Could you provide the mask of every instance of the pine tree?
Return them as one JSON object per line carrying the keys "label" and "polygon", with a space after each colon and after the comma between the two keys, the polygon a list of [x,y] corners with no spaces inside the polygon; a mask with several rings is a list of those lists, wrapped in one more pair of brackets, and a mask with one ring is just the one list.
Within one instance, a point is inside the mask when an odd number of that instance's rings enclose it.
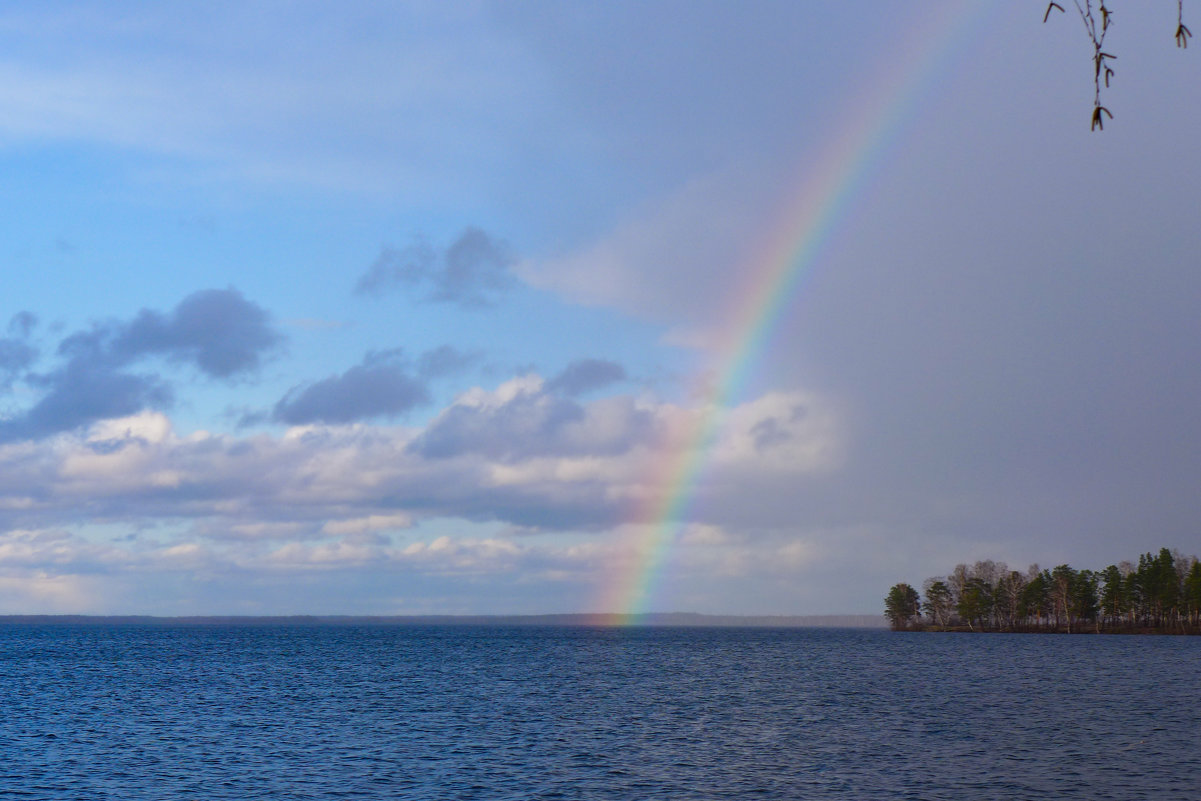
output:
{"label": "pine tree", "polygon": [[920,614],[920,600],[919,595],[915,589],[906,583],[899,583],[891,588],[885,599],[885,614],[894,630],[902,630],[908,628],[912,618]]}

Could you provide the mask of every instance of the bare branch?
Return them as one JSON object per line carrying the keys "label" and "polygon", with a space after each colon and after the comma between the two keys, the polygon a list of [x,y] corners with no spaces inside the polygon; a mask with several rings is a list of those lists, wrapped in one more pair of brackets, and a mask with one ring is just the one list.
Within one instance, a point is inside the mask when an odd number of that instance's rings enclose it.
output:
{"label": "bare branch", "polygon": [[[1115,73],[1111,63],[1116,60],[1116,56],[1103,49],[1105,37],[1113,23],[1113,12],[1106,4],[1106,0],[1084,0],[1072,0],[1078,16],[1093,47],[1094,81],[1094,108],[1092,113],[1090,130],[1103,130],[1104,117],[1114,118],[1112,114],[1101,102],[1101,88],[1109,89]],[[1187,48],[1192,34],[1183,21],[1183,0],[1177,0],[1178,17],[1175,38],[1177,48]],[[1047,6],[1043,21],[1045,24],[1054,8],[1065,14],[1064,6],[1052,1]]]}

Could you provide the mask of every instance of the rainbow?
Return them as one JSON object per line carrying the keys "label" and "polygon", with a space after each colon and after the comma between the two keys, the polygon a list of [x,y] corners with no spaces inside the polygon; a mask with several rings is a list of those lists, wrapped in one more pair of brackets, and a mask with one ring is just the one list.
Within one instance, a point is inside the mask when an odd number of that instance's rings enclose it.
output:
{"label": "rainbow", "polygon": [[604,586],[596,606],[614,626],[634,622],[654,604],[656,588],[669,561],[669,551],[687,522],[688,510],[726,411],[736,402],[784,316],[821,259],[823,251],[867,187],[878,163],[915,113],[923,96],[934,87],[935,81],[984,18],[985,3],[951,4],[914,25],[897,50],[888,52],[851,109],[815,160],[806,161],[793,185],[799,188],[785,202],[761,247],[738,270],[750,277],[726,324],[722,345],[717,350],[718,378],[705,393],[707,397],[689,435],[676,444],[654,471],[649,484],[657,489],[630,515],[631,530],[637,532],[628,565]]}

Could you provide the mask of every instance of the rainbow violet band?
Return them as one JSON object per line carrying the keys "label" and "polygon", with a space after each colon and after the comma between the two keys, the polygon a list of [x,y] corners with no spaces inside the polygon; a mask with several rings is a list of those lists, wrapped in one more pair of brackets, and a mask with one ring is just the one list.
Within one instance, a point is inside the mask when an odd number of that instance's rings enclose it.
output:
{"label": "rainbow violet band", "polygon": [[823,252],[853,209],[867,196],[876,168],[919,110],[922,99],[935,92],[941,77],[950,74],[955,55],[971,40],[971,33],[984,23],[989,9],[984,3],[949,3],[935,9],[898,35],[897,47],[885,52],[841,122],[831,127],[828,142],[817,159],[806,159],[791,185],[797,187],[782,205],[761,244],[736,271],[748,278],[727,319],[716,355],[719,379],[711,385],[690,430],[655,463],[647,481],[651,488],[645,500],[630,510],[627,529],[636,533],[629,544],[632,555],[602,588],[593,606],[614,625],[627,625],[654,607],[670,560],[670,552],[690,520],[690,511],[724,415],[738,400],[787,312],[795,308],[807,280],[821,264]]}

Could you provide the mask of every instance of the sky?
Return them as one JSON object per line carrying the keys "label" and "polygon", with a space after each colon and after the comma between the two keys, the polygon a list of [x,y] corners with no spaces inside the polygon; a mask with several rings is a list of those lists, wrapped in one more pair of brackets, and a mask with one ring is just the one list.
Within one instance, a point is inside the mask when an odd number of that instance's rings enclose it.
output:
{"label": "sky", "polygon": [[1092,46],[1072,8],[1043,22],[1043,2],[453,2],[389,4],[349,2],[0,3],[0,256],[5,260],[0,327],[0,612],[111,614],[502,614],[639,611],[798,615],[879,612],[889,585],[937,576],[976,559],[1099,568],[1162,547],[1201,552],[1201,156],[1201,50],[1175,47],[1176,3],[1118,6],[1105,48],[1116,56],[1104,132],[1092,131]]}

